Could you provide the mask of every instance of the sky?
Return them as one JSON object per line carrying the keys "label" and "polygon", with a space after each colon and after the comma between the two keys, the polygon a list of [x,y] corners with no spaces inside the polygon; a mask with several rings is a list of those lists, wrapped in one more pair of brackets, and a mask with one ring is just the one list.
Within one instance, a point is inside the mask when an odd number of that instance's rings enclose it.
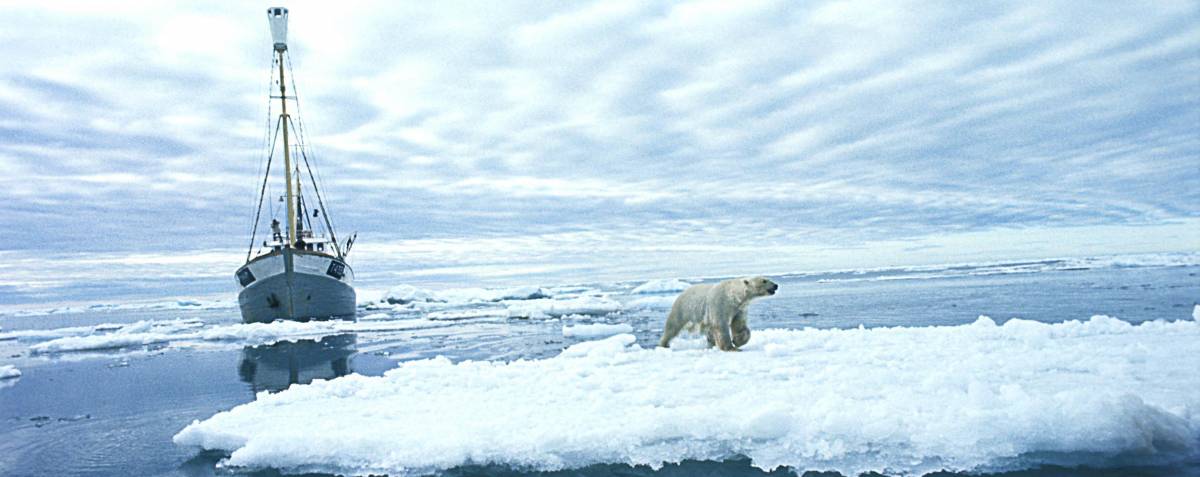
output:
{"label": "sky", "polygon": [[[695,1],[606,1],[586,2],[280,2],[290,9],[289,50],[307,136],[340,234],[359,233],[352,262],[359,274],[381,281],[481,279],[702,276],[1104,254],[1195,251],[1200,245],[1200,6],[1196,1],[1113,2]],[[263,2],[0,2],[0,258],[13,263],[39,259],[78,263],[101,256],[116,263],[197,263],[223,278],[244,260],[263,163],[272,50]]]}

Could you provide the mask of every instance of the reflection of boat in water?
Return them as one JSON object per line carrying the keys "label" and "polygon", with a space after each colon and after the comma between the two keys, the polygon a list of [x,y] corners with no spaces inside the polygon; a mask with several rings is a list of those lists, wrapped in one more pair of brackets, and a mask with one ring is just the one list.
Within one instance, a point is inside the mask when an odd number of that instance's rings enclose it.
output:
{"label": "reflection of boat in water", "polygon": [[276,392],[286,389],[293,384],[307,384],[316,379],[331,379],[353,373],[350,359],[356,352],[356,334],[342,334],[323,338],[319,340],[302,340],[294,342],[285,341],[263,346],[248,346],[244,348],[238,370],[240,378],[251,385],[255,393],[262,391]]}
{"label": "reflection of boat in water", "polygon": [[[274,60],[278,67],[280,111],[266,160],[266,168],[255,217],[246,263],[237,270],[235,276],[241,288],[238,298],[244,322],[268,322],[280,319],[306,321],[310,319],[354,318],[356,297],[352,284],[353,271],[345,260],[354,241],[354,236],[339,244],[318,184],[319,175],[314,175],[307,144],[303,141],[304,124],[302,120],[294,122],[288,111],[288,101],[292,100],[299,111],[299,100],[293,83],[291,97],[287,93],[284,67],[291,64],[287,52],[287,8],[274,7],[267,10],[274,43]],[[282,140],[283,170],[286,206],[281,208],[286,215],[286,230],[281,230],[279,220],[272,218],[270,240],[263,241],[257,255],[254,255],[263,201],[267,194],[275,143],[278,138]],[[316,209],[306,206],[305,187],[309,187],[317,203]],[[290,130],[299,143],[291,144]],[[323,228],[326,233],[316,233],[316,228]],[[272,64],[272,75],[277,69]]]}

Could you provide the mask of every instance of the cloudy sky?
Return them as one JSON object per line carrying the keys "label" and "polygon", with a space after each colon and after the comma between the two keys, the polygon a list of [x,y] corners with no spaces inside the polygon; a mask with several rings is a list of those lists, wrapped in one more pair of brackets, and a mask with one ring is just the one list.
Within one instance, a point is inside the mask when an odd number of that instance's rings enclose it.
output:
{"label": "cloudy sky", "polygon": [[[604,2],[291,2],[290,48],[307,132],[340,233],[360,232],[354,263],[361,273],[402,277],[420,270],[465,267],[486,275],[557,273],[572,277],[596,273],[675,276],[1196,249],[1200,230],[1200,6],[1195,1],[1113,2],[689,1]],[[245,253],[262,158],[272,51],[263,2],[2,2],[0,8],[0,252],[11,260],[95,252],[117,257],[153,254],[227,260],[230,272]]]}

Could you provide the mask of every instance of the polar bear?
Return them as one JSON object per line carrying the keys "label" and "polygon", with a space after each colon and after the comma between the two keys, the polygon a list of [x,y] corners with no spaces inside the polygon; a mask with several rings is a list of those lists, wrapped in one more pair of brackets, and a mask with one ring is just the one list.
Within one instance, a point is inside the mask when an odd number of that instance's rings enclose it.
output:
{"label": "polar bear", "polygon": [[750,339],[750,331],[747,325],[747,308],[753,299],[774,294],[779,286],[767,278],[761,276],[729,279],[715,284],[702,284],[689,287],[677,297],[668,316],[659,346],[668,347],[671,340],[685,328],[704,333],[710,346],[717,345],[722,351],[736,351]]}

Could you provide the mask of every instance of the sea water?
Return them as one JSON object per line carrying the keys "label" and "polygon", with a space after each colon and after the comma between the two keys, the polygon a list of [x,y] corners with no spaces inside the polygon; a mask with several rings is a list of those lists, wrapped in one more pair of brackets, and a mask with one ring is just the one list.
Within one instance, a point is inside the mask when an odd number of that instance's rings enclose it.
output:
{"label": "sea water", "polygon": [[[1047,261],[1020,264],[804,274],[775,276],[780,292],[751,306],[752,343],[735,356],[703,349],[703,339],[684,337],[673,350],[653,350],[674,292],[670,285],[644,294],[633,290],[644,281],[543,287],[537,297],[524,300],[494,292],[429,290],[435,301],[387,303],[364,296],[357,323],[315,323],[289,327],[242,326],[236,309],[222,306],[118,306],[15,312],[0,317],[0,364],[17,368],[21,376],[0,380],[0,475],[271,475],[309,471],[343,473],[379,471],[457,475],[779,475],[836,469],[875,470],[898,475],[977,465],[976,472],[1018,475],[1200,475],[1200,411],[1194,403],[1195,390],[1177,387],[1200,379],[1200,358],[1183,342],[1200,300],[1200,267],[1193,265],[1066,264]],[[727,374],[718,384],[689,383],[668,400],[644,391],[656,373],[677,379],[713,371]],[[422,418],[385,407],[400,402],[429,408],[430,425],[398,435],[386,427]],[[1035,359],[1033,372],[976,361],[979,356]],[[500,411],[531,414],[504,430],[487,427]],[[654,401],[644,406],[607,403],[600,396]],[[304,408],[313,402],[351,402],[359,408]],[[670,404],[680,419],[647,414]],[[733,405],[714,392],[748,394]],[[381,446],[400,439],[414,455]],[[525,378],[545,388],[529,390],[516,384]],[[359,443],[342,448],[334,434]],[[598,401],[582,408],[571,407],[594,396]],[[815,467],[790,467],[790,462],[813,462]],[[902,399],[905,393],[939,402]],[[1014,458],[1002,458],[1009,449],[1023,450]]]}

